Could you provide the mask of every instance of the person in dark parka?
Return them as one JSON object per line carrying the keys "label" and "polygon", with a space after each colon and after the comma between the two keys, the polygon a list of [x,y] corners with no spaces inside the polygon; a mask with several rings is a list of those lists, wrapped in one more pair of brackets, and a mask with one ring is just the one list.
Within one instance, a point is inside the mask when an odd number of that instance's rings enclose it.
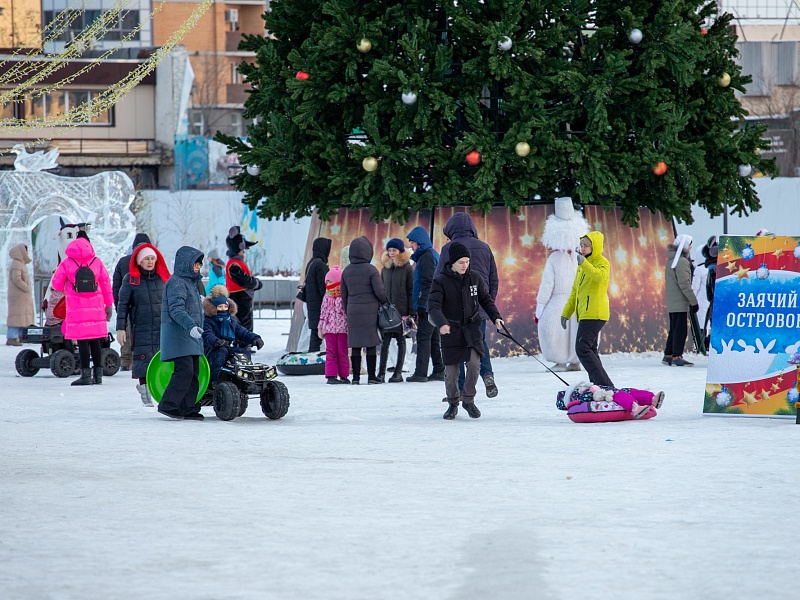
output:
{"label": "person in dark parka", "polygon": [[[403,241],[398,238],[393,238],[387,244],[387,251],[383,253],[381,259],[382,267],[381,276],[388,299],[397,309],[402,318],[410,315],[413,309],[413,290],[414,268],[410,265],[411,251],[405,249]],[[406,350],[406,340],[401,327],[397,330],[384,331],[382,340],[378,379],[384,381],[387,365],[390,341],[394,338],[398,347],[398,354],[394,372],[389,381],[391,383],[403,381],[402,371],[405,360]]]}
{"label": "person in dark parka", "polygon": [[377,354],[375,349],[380,342],[377,323],[378,319],[377,313],[379,306],[388,300],[379,272],[370,262],[373,256],[373,246],[368,238],[362,236],[352,241],[349,248],[349,265],[343,270],[341,286],[341,298],[348,322],[348,345],[351,349],[351,361],[354,385],[360,384],[361,356],[361,349],[366,347],[366,358],[369,384],[383,383],[376,377]]}
{"label": "person in dark parka", "polygon": [[[128,343],[132,354],[132,377],[138,380],[136,387],[145,406],[153,406],[146,382],[146,373],[150,360],[160,348],[161,311],[165,285],[171,275],[163,257],[155,247],[148,243],[143,243],[136,247],[131,256],[128,273],[119,291],[116,322],[117,338],[120,343]],[[126,322],[130,328],[130,340],[127,340]]]}
{"label": "person in dark parka", "polygon": [[305,268],[305,289],[308,324],[310,335],[309,352],[319,352],[322,341],[318,333],[318,327],[321,311],[321,305],[326,293],[325,276],[329,270],[328,263],[332,242],[329,238],[316,238],[312,244],[312,257]]}
{"label": "person in dark parka", "polygon": [[[136,233],[131,249],[131,253],[120,258],[115,267],[112,278],[112,290],[114,301],[115,310],[118,310],[119,294],[122,286],[128,274],[132,253],[138,246],[145,243],[150,244],[151,241],[148,235],[143,233]],[[132,337],[129,325],[125,327],[127,335],[124,343],[120,341],[120,370],[125,371],[131,370],[132,365],[132,354],[130,342]]]}
{"label": "person in dark parka", "polygon": [[[470,269],[480,275],[484,282],[493,301],[495,301],[498,293],[499,285],[498,273],[493,253],[488,244],[478,239],[477,230],[470,215],[465,212],[459,212],[452,215],[443,228],[443,233],[450,241],[442,247],[440,259],[436,271],[436,276],[441,273],[444,265],[451,261],[449,251],[452,243],[458,242],[464,245],[470,252],[471,256]],[[493,374],[486,336],[486,313],[480,309],[482,319],[481,328],[484,339],[484,351],[480,363],[480,375],[484,382],[487,396],[491,398],[497,396],[498,390]],[[464,372],[462,367],[459,377],[459,389],[463,389]]]}
{"label": "person in dark parka", "polygon": [[174,365],[173,373],[159,405],[158,412],[174,419],[204,420],[199,407],[195,402],[199,389],[199,359],[203,352],[203,315],[200,297],[197,292],[196,283],[202,277],[200,273],[203,263],[203,253],[193,247],[183,246],[177,251],[174,264],[173,275],[168,281],[164,290],[161,313],[160,349],[162,362],[172,361]]}
{"label": "person in dark parka", "polygon": [[238,308],[234,300],[230,299],[228,290],[222,284],[212,287],[210,294],[203,299],[202,306],[204,314],[203,342],[205,354],[208,360],[210,369],[210,381],[213,385],[218,378],[220,371],[231,353],[235,352],[245,354],[249,360],[251,352],[248,346],[255,345],[259,349],[263,348],[264,343],[261,337],[243,327],[235,317]]}
{"label": "person in dark parka", "polygon": [[[481,277],[470,269],[470,251],[462,244],[455,242],[450,247],[450,262],[445,264],[442,273],[434,279],[428,301],[429,315],[442,334],[442,349],[445,372],[446,400],[450,405],[442,418],[450,420],[456,416],[460,399],[471,418],[479,418],[481,414],[474,402],[476,391],[475,384],[478,378],[480,358],[485,349],[481,327],[481,307],[499,330],[503,323],[502,319]],[[459,397],[458,372],[461,363],[467,364],[463,392]]]}

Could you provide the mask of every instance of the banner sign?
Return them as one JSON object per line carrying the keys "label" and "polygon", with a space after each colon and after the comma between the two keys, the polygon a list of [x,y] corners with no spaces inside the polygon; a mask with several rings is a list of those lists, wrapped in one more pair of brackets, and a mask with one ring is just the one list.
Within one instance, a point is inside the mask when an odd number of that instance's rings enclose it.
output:
{"label": "banner sign", "polygon": [[711,339],[703,413],[708,414],[779,417],[794,417],[796,413],[795,403],[798,399],[797,372],[800,358],[800,237],[776,236],[721,236],[711,322]]}

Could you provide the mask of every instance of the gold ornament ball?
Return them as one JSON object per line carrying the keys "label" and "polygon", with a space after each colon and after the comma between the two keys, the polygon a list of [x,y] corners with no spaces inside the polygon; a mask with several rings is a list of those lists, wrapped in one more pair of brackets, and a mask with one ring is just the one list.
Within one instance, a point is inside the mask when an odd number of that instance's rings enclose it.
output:
{"label": "gold ornament ball", "polygon": [[731,78],[729,74],[724,72],[719,78],[718,80],[718,84],[722,87],[727,87],[729,86],[731,82]]}
{"label": "gold ornament ball", "polygon": [[515,152],[519,157],[525,157],[529,154],[531,149],[529,144],[526,142],[518,142],[515,146]]}
{"label": "gold ornament ball", "polygon": [[369,156],[362,160],[362,167],[368,172],[374,172],[378,167],[378,160],[374,157]]}
{"label": "gold ornament ball", "polygon": [[365,54],[371,50],[372,46],[370,40],[366,38],[363,38],[358,42],[357,47],[358,51]]}

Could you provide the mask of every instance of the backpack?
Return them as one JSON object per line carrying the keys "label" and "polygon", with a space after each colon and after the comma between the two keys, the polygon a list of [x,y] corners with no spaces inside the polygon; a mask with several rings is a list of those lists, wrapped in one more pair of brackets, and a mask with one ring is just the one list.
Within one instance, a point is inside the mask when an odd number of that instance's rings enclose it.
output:
{"label": "backpack", "polygon": [[97,291],[98,287],[94,273],[90,267],[96,258],[96,257],[87,265],[81,265],[73,259],[72,260],[79,266],[75,273],[75,280],[73,284],[73,287],[76,292],[83,293],[92,293]]}

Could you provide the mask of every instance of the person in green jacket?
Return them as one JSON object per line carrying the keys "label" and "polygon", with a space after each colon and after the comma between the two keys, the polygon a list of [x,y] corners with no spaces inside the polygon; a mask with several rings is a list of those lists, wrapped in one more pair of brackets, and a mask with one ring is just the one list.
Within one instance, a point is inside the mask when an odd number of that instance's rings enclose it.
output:
{"label": "person in green jacket", "polygon": [[576,343],[576,353],[582,365],[586,370],[590,381],[596,385],[615,387],[602,365],[598,352],[599,333],[610,317],[609,300],[607,292],[610,279],[610,262],[602,255],[604,239],[602,232],[592,231],[580,239],[580,247],[577,254],[578,268],[570,295],[562,312],[561,325],[565,330],[571,316],[575,314],[578,321],[578,327]]}

